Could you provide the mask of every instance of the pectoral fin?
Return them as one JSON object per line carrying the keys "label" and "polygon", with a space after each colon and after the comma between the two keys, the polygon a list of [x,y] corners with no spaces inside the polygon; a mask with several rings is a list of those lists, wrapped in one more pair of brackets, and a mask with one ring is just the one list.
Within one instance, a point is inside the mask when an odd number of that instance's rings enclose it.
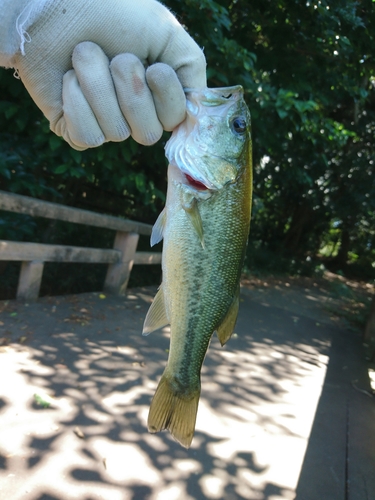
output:
{"label": "pectoral fin", "polygon": [[191,221],[201,243],[203,250],[205,247],[204,242],[203,225],[198,206],[197,198],[193,198],[190,202],[182,205],[183,208],[189,217]]}
{"label": "pectoral fin", "polygon": [[239,307],[239,302],[240,288],[239,285],[231,305],[224,319],[220,325],[217,329],[217,334],[220,342],[222,346],[229,340],[234,330],[235,324],[237,319]]}
{"label": "pectoral fin", "polygon": [[166,222],[166,210],[165,207],[159,215],[153,227],[150,241],[151,247],[160,242],[163,238],[164,229]]}
{"label": "pectoral fin", "polygon": [[166,315],[163,290],[161,285],[149,309],[144,322],[143,328],[142,335],[146,336],[146,335],[169,324],[169,321]]}

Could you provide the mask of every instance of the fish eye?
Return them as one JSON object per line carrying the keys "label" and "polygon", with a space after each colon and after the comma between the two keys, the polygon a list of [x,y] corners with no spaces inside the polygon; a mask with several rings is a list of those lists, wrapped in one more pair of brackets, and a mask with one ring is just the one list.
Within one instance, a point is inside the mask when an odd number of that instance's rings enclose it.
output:
{"label": "fish eye", "polygon": [[234,132],[238,134],[242,134],[246,131],[247,125],[245,120],[241,117],[236,117],[232,122],[232,128]]}

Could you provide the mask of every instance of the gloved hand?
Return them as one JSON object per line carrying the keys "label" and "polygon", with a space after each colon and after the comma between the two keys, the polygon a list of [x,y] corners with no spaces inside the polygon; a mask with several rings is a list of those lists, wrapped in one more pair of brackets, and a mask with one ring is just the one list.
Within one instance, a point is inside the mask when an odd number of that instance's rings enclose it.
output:
{"label": "gloved hand", "polygon": [[[206,86],[205,59],[202,51],[167,9],[155,0],[55,0],[45,3],[43,10],[26,30],[23,56],[20,50],[13,58],[12,62],[32,98],[50,122],[50,127],[57,135],[61,136],[74,148],[80,150],[101,145],[107,141],[122,141],[130,135],[139,143],[147,145],[155,143],[161,136],[163,128],[171,131],[184,119],[186,103],[183,88],[200,88]],[[29,13],[25,10],[19,20],[19,24],[24,21]]]}

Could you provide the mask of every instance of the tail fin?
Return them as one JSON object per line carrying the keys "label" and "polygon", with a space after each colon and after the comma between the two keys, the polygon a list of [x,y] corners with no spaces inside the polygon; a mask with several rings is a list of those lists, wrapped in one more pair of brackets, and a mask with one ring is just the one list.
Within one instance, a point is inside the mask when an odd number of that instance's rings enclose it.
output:
{"label": "tail fin", "polygon": [[169,430],[173,436],[180,444],[186,448],[190,447],[194,434],[196,418],[200,394],[200,389],[196,390],[191,396],[185,396],[177,393],[172,388],[166,376],[164,374],[160,381],[155,394],[151,403],[148,419],[148,432],[155,433],[165,429]]}

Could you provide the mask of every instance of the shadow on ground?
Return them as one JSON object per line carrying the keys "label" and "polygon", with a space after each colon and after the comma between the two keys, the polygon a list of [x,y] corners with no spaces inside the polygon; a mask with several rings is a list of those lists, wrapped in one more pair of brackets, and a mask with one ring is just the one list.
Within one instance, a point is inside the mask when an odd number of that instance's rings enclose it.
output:
{"label": "shadow on ground", "polygon": [[[366,412],[374,412],[374,402],[353,388],[352,381],[358,378],[358,387],[368,390],[359,337],[329,323],[276,306],[244,290],[236,333],[224,349],[214,337],[202,371],[202,393],[195,436],[191,449],[182,449],[168,433],[150,435],[146,429],[148,406],[168,357],[169,329],[144,337],[140,335],[143,320],[155,291],[151,289],[138,289],[129,292],[126,299],[93,294],[45,299],[31,305],[8,302],[1,303],[0,394],[0,498],[39,500],[60,500],[68,498],[118,500],[231,499],[264,500],[293,499],[298,492],[298,500],[348,500],[348,451],[353,444],[347,439],[353,398],[366,399]],[[360,479],[371,492],[371,481],[365,471]],[[312,485],[330,485],[328,496]],[[326,481],[319,479],[319,471],[324,470]],[[375,465],[372,454],[369,464]]]}

